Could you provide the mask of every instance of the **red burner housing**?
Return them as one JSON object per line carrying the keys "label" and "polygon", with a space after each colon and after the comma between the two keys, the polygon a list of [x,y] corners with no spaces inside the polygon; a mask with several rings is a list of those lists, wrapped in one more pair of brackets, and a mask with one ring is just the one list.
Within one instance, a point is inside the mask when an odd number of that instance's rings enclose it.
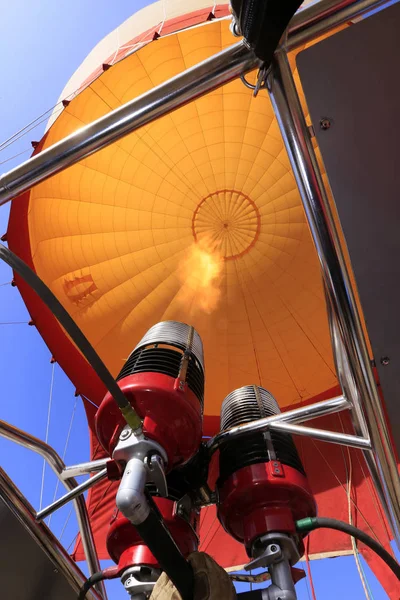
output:
{"label": "red burner housing", "polygon": [[[147,372],[130,375],[118,381],[119,386],[139,415],[143,420],[143,429],[146,436],[158,442],[166,451],[168,458],[168,470],[175,466],[185,463],[194,455],[200,446],[202,435],[202,410],[199,400],[186,384],[180,389],[178,380],[164,374]],[[102,446],[111,456],[125,422],[121,413],[109,392],[102,402],[96,414],[95,420],[96,434]]]}
{"label": "red burner housing", "polygon": [[[299,454],[290,434],[272,430],[263,432],[256,431],[241,438],[230,437],[219,449],[219,477],[217,484],[219,494],[218,507],[218,517],[225,530],[236,539],[244,544],[248,555],[252,558],[253,545],[261,536],[276,532],[292,536],[301,554],[304,550],[302,542],[296,531],[295,522],[299,519],[316,516],[316,504],[312,493]],[[222,431],[236,426],[281,413],[279,407],[274,397],[264,388],[252,385],[240,388],[230,393],[224,400],[221,410],[221,427]]]}
{"label": "red burner housing", "polygon": [[237,540],[243,542],[250,557],[252,543],[259,537],[267,533],[276,532],[295,534],[295,520],[316,515],[316,504],[306,477],[294,468],[274,462],[254,464],[240,469],[230,476],[219,488],[219,494],[218,517],[225,530]]}
{"label": "red burner housing", "polygon": [[[154,567],[159,567],[156,559],[147,547],[143,543],[134,526],[119,511],[112,519],[106,540],[108,552],[111,558],[118,566],[120,573],[129,567],[136,565]],[[175,503],[172,499],[155,497],[154,500],[171,534],[182,553],[186,557],[198,549],[198,539],[197,534],[199,522],[197,511],[192,511],[190,523],[175,513]]]}

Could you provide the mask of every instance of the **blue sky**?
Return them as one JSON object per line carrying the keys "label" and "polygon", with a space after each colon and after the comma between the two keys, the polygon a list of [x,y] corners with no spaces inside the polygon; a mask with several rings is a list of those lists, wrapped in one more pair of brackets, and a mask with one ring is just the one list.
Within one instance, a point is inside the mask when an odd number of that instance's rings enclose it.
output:
{"label": "blue sky", "polygon": [[[149,3],[143,0],[70,0],[66,2],[51,0],[12,0],[2,4],[2,33],[0,37],[0,54],[3,58],[0,88],[0,143],[36,118],[55,104],[65,84],[95,44],[137,10]],[[89,458],[88,434],[85,415],[79,398],[74,397],[74,388],[59,366],[50,364],[50,353],[34,327],[28,327],[29,316],[16,288],[9,286],[12,276],[8,267],[1,263],[0,270],[0,296],[0,330],[2,354],[0,365],[3,398],[0,411],[0,418],[13,424],[41,438],[45,438],[51,383],[54,374],[49,434],[49,442],[63,456],[69,429],[70,433],[65,460],[69,465]],[[336,599],[346,589],[346,598],[359,599],[364,597],[353,557],[312,562],[313,579],[317,597],[325,600]],[[0,438],[0,464],[14,480],[36,509],[40,503],[43,462],[38,456]],[[0,173],[7,171],[30,156],[30,140],[40,140],[46,123],[42,123],[27,135],[0,152]],[[72,544],[77,531],[76,522],[68,505],[53,516],[51,526],[58,537],[62,534],[62,542],[68,547]],[[46,469],[44,483],[43,506],[53,500],[56,482],[51,472]],[[363,562],[374,599],[379,600],[388,597]],[[110,584],[110,600],[128,598],[117,581]],[[0,235],[6,232],[9,206],[2,206],[0,210]],[[298,596],[301,600],[310,598],[307,581],[297,585]]]}

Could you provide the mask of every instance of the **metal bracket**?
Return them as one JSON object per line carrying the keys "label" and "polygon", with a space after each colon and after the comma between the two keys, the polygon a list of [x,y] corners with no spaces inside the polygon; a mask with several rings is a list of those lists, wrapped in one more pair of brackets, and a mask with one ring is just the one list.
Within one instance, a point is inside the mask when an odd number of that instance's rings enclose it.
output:
{"label": "metal bracket", "polygon": [[135,566],[125,570],[121,577],[121,581],[126,591],[130,596],[131,600],[143,600],[149,598],[156,583],[161,573],[160,569],[148,567]]}
{"label": "metal bracket", "polygon": [[248,88],[253,90],[253,96],[256,97],[258,93],[261,89],[267,89],[267,80],[269,71],[269,67],[262,66],[258,72],[256,84],[254,85],[248,82],[245,75],[241,75],[240,78],[243,84]]}
{"label": "metal bracket", "polygon": [[148,474],[149,479],[154,483],[160,496],[164,497],[168,497],[168,489],[163,460],[159,454],[154,453],[154,454],[145,457],[144,463],[146,467]]}
{"label": "metal bracket", "polygon": [[165,475],[165,466],[167,463],[167,455],[163,447],[153,440],[147,439],[143,435],[137,436],[127,424],[120,434],[118,443],[113,453],[113,459],[119,462],[128,463],[132,458],[136,458],[142,461],[146,469],[148,483],[154,483],[159,494],[165,498],[168,494],[167,482]]}
{"label": "metal bracket", "polygon": [[248,563],[244,568],[247,571],[249,571],[260,568],[267,568],[271,566],[275,562],[282,559],[282,551],[279,545],[274,543],[270,543],[266,548],[262,555]]}
{"label": "metal bracket", "polygon": [[[286,534],[277,532],[275,533],[270,533],[260,537],[252,546],[252,554],[257,557],[247,565],[245,567],[246,572],[257,568],[268,568],[276,559],[280,559],[283,555],[292,565],[299,561],[300,555],[294,539]],[[281,554],[278,556],[277,548]]]}
{"label": "metal bracket", "polygon": [[296,600],[297,597],[291,570],[291,565],[299,560],[299,553],[295,542],[290,536],[280,533],[271,533],[263,536],[257,540],[257,547],[253,544],[252,552],[259,555],[245,567],[245,571],[262,567],[267,568],[271,578],[271,585],[262,591],[262,600]]}
{"label": "metal bracket", "polygon": [[[175,512],[180,518],[184,519],[189,526],[196,537],[199,542],[198,532],[195,527],[195,521],[199,517],[200,513],[200,509],[196,507],[188,493],[179,500],[175,502]],[[197,516],[195,520],[191,517],[193,514],[193,508],[195,511]]]}

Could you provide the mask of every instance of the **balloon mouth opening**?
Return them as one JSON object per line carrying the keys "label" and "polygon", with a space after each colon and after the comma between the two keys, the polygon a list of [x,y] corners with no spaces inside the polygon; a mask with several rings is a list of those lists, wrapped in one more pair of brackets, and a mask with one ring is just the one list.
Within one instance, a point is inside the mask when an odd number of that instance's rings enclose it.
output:
{"label": "balloon mouth opening", "polygon": [[248,196],[239,191],[232,189],[225,189],[212,192],[200,201],[193,214],[192,223],[192,230],[195,243],[205,240],[216,249],[224,260],[234,260],[246,254],[254,245],[259,237],[261,226],[260,214],[257,206]]}

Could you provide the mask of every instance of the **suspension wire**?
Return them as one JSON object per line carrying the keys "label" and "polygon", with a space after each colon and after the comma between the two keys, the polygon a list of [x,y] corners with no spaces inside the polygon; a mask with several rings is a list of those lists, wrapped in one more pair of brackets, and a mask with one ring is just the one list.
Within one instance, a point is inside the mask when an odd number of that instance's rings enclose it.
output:
{"label": "suspension wire", "polygon": [[389,553],[395,558],[395,554],[390,544],[391,540],[389,533],[387,524],[383,516],[382,508],[379,502],[377,494],[375,487],[371,484],[370,476],[366,474],[363,465],[362,461],[360,459],[359,453],[357,453],[357,459],[362,472],[363,476],[366,481],[372,497],[374,504],[376,512],[378,516],[383,529],[386,533],[386,539]]}
{"label": "suspension wire", "polygon": [[308,580],[308,576],[307,578],[306,576],[305,581],[307,591],[308,599],[311,600],[310,589]]}
{"label": "suspension wire", "polygon": [[[348,507],[348,520],[350,525],[353,525],[352,502],[352,483],[353,465],[351,452],[349,447],[347,447],[347,454],[348,462],[346,459],[343,446],[341,448],[346,476],[346,491]],[[374,600],[362,566],[356,540],[353,536],[350,536],[353,553],[359,577],[367,600]],[[342,418],[340,414],[337,414],[343,434],[345,430]],[[354,508],[357,508],[356,503]]]}
{"label": "suspension wire", "polygon": [[[204,551],[205,552],[208,547],[209,544],[205,545],[205,543],[211,531],[217,520],[217,516],[216,514],[211,522],[211,525],[209,525],[207,532],[201,541],[202,551]],[[206,507],[206,510],[209,510],[207,509],[211,507]]]}
{"label": "suspension wire", "polygon": [[[214,532],[211,537],[210,537],[208,541],[207,546],[204,547],[202,551],[205,552],[206,552],[209,547],[213,541],[218,532],[220,525],[217,524],[217,526],[214,531]],[[215,520],[214,521],[215,523]]]}
{"label": "suspension wire", "polygon": [[14,322],[0,322],[0,325],[11,325],[28,324],[28,322],[26,321],[16,321]]}
{"label": "suspension wire", "polygon": [[113,57],[111,61],[110,62],[111,65],[113,65],[118,53],[120,49],[120,39],[119,32],[119,28],[118,26],[116,30],[117,38],[117,46]]}
{"label": "suspension wire", "polygon": [[309,537],[306,538],[305,547],[305,557],[307,572],[309,582],[311,591],[312,600],[317,600],[314,585],[311,569],[309,555],[308,551],[309,545]]}
{"label": "suspension wire", "polygon": [[[55,364],[53,361],[52,368],[49,399],[47,417],[46,431],[45,438],[45,442],[48,443],[49,432],[52,402],[54,380]],[[43,497],[44,487],[45,471],[46,467],[46,461],[47,460],[43,459],[43,463],[41,485],[39,506],[39,510],[43,509],[42,508]]]}
{"label": "suspension wire", "polygon": [[[327,469],[329,469],[333,475],[346,495],[346,487],[344,483],[340,479],[332,467],[330,463],[326,458],[324,452],[320,448],[318,444],[310,437],[312,445],[319,454],[324,461],[326,465]],[[360,516],[360,517],[368,528],[370,532],[371,537],[375,538],[379,543],[379,539],[376,533],[363,513],[355,501],[352,498],[351,501],[355,509]]]}
{"label": "suspension wire", "polygon": [[53,111],[60,102],[57,103],[57,104],[50,108],[34,119],[29,123],[13,134],[8,138],[2,142],[0,144],[0,151],[5,146],[7,146],[17,140],[13,139],[18,136],[23,137],[19,134],[21,134],[35,123],[47,115],[48,115],[49,112]]}
{"label": "suspension wire", "polygon": [[[332,467],[331,467],[317,444],[312,440],[314,446],[326,463],[328,467],[346,493],[347,500],[349,508],[349,524],[353,525],[352,512],[352,506],[358,514],[359,513],[362,518],[374,537],[379,542],[378,538],[358,506],[356,502],[352,497],[351,491],[352,487],[352,461],[349,447],[348,450],[350,471],[347,466],[347,462],[342,447],[341,448],[346,476],[346,486],[342,483]],[[361,562],[355,539],[351,536],[351,540],[353,553],[360,578],[366,598],[370,600],[374,598]],[[311,572],[307,550],[308,546],[308,537],[307,542],[305,556],[308,576],[310,579],[312,600],[316,600],[314,587],[311,577]],[[341,415],[339,413],[338,416],[343,433],[345,430]],[[364,477],[366,476],[359,460]],[[371,490],[374,490],[373,485]],[[379,513],[377,508],[378,515]]]}
{"label": "suspension wire", "polygon": [[[352,549],[357,569],[364,592],[365,596],[368,600],[373,600],[373,596],[366,578],[366,576],[361,563],[357,545],[355,538],[351,536],[351,541]],[[350,450],[347,446],[348,460],[349,468],[347,468],[347,463],[345,460],[347,494],[348,508],[348,516],[349,524],[353,526],[352,505],[351,497],[352,489],[352,472],[353,468]],[[342,455],[343,453],[343,447],[342,449]],[[342,428],[344,430],[343,425]]]}
{"label": "suspension wire", "polygon": [[[43,123],[48,121],[49,116],[45,117],[37,122],[34,121],[32,127],[30,123],[20,132],[14,134],[14,138],[10,141],[5,141],[0,147],[0,152],[5,150],[13,144],[20,140],[23,137],[37,127]],[[60,113],[64,107],[62,106],[56,110],[57,104],[54,107],[54,113]]]}
{"label": "suspension wire", "polygon": [[157,33],[160,35],[166,21],[167,17],[167,13],[166,2],[168,0],[162,0],[163,16],[160,26]]}
{"label": "suspension wire", "polygon": [[68,516],[67,517],[62,528],[59,538],[60,543],[62,539],[69,521],[72,515],[74,508],[73,504],[71,504]]}
{"label": "suspension wire", "polygon": [[99,408],[99,406],[94,402],[86,396],[84,394],[80,393],[79,395],[83,398],[82,399],[86,401],[90,404],[96,408]]}
{"label": "suspension wire", "polygon": [[[89,520],[93,517],[100,505],[108,493],[113,483],[111,480],[97,503],[88,516]],[[80,533],[79,531],[78,531],[73,538],[67,549],[68,554],[72,546],[76,541]],[[90,492],[92,490],[89,490],[89,494]]]}
{"label": "suspension wire", "polygon": [[[0,152],[1,152],[11,145],[16,142],[28,133],[50,118],[53,114],[60,113],[64,110],[63,101],[61,100],[55,104],[2,142],[0,142]],[[73,98],[83,90],[91,86],[94,80],[94,79],[88,83],[84,82],[67,96],[64,100],[68,100]],[[119,32],[119,28],[117,28],[117,34],[118,38],[116,51],[112,61],[113,65],[119,50],[125,48],[135,47],[142,42],[139,41],[132,45],[122,45],[120,48]],[[165,4],[166,0],[163,0],[163,9],[164,17],[159,29],[159,33],[160,33],[164,25],[166,17],[166,6]],[[10,158],[1,163],[7,162]],[[20,155],[15,155],[13,158]]]}
{"label": "suspension wire", "polygon": [[24,154],[31,151],[32,149],[30,148],[28,148],[24,150],[4,160],[0,162],[0,165],[2,165]]}
{"label": "suspension wire", "polygon": [[70,553],[70,550],[75,543],[78,537],[80,532],[78,531],[74,536],[72,540],[67,548],[67,552]]}
{"label": "suspension wire", "polygon": [[[75,398],[73,409],[71,415],[69,426],[62,456],[62,460],[65,461],[67,451],[71,433],[75,415],[77,404],[78,397]],[[56,486],[55,489],[52,502],[56,500],[58,490],[60,482],[61,481],[57,478]],[[51,520],[54,513],[51,513],[49,517],[47,525],[50,527]]]}
{"label": "suspension wire", "polygon": [[1,283],[0,286],[1,287],[3,287],[7,285],[11,285],[12,281],[8,281],[8,282]]}

